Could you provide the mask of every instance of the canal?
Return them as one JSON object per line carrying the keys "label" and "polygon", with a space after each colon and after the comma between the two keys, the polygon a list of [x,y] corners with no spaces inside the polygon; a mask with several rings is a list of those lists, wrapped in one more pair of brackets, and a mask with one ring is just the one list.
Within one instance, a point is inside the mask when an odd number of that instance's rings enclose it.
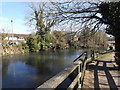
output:
{"label": "canal", "polygon": [[56,74],[61,71],[65,68],[72,64],[74,59],[80,55],[83,51],[84,50],[74,50],[70,49],[72,50],[68,50],[50,51],[42,51],[38,53],[33,53],[21,55],[16,55],[4,57],[2,59],[2,88],[35,88],[37,87],[44,82]]}

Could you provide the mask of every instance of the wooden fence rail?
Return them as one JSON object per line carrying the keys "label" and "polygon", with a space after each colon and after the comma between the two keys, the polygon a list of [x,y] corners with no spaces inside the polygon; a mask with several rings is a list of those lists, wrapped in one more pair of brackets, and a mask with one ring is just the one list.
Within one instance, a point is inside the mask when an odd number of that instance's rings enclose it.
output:
{"label": "wooden fence rail", "polygon": [[[66,87],[66,89],[71,89],[76,88],[74,89],[81,88],[82,88],[83,81],[86,67],[87,63],[88,60],[90,59],[92,58],[87,59],[89,58],[87,58],[87,53],[85,50],[85,52],[81,54],[78,58],[73,61],[74,62],[73,65],[72,65],[67,68],[66,68],[61,72],[51,78],[38,87],[37,89],[47,88],[48,89],[54,89],[59,88],[62,83],[68,78],[70,78],[71,82],[69,85],[69,86]],[[90,55],[93,56],[95,55]]]}

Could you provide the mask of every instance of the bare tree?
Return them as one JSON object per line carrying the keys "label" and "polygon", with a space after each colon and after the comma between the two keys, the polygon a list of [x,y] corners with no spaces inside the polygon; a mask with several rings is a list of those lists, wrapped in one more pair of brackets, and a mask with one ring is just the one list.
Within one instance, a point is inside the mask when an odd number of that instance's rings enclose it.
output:
{"label": "bare tree", "polygon": [[102,26],[103,22],[106,22],[100,19],[102,18],[100,18],[101,16],[99,9],[99,3],[83,2],[63,2],[65,3],[52,2],[53,6],[54,7],[50,8],[50,12],[51,11],[53,12],[49,13],[53,18],[53,19],[57,21],[57,23],[65,24],[66,23],[74,23],[77,27],[78,25],[78,29],[80,30],[85,26],[83,25],[87,25],[91,27],[93,29],[91,30],[96,30]]}
{"label": "bare tree", "polygon": [[[116,53],[117,53],[116,56],[118,62],[120,63],[120,49],[119,44],[120,46],[120,39],[119,41],[120,35],[120,26],[119,28],[120,22],[120,1],[118,2],[100,2],[99,0],[95,2],[79,2],[75,1],[67,2],[51,2],[47,7],[46,4],[40,5],[38,9],[33,5],[31,8],[33,10],[34,18],[33,16],[30,20],[29,18],[29,22],[33,20],[35,20],[36,28],[40,31],[42,27],[46,27],[47,28],[43,28],[46,30],[56,24],[69,25],[67,24],[73,23],[77,27],[77,31],[81,31],[84,26],[86,25],[91,28],[92,33],[94,31],[100,30],[101,28],[105,28],[107,32],[108,33],[114,35],[115,37],[116,45],[115,43]],[[43,21],[41,24],[41,19],[41,17]],[[42,24],[43,22],[44,24],[43,26]],[[43,7],[45,7],[46,5],[46,8]],[[42,16],[41,14],[42,12]]]}
{"label": "bare tree", "polygon": [[80,31],[86,24],[89,27],[91,27],[91,31],[95,31],[100,30],[101,27],[104,27],[107,32],[108,33],[113,35],[114,37],[115,35],[115,39],[116,45],[115,43],[116,56],[116,60],[120,66],[120,38],[120,25],[120,1],[118,2],[98,2],[100,1],[94,2],[78,2],[72,1],[70,2],[52,2],[53,5],[51,9],[50,7],[50,11],[53,11],[49,14],[53,17],[53,19],[57,20],[58,23],[64,24],[68,25],[65,23],[74,23],[77,27],[78,25],[78,31]]}
{"label": "bare tree", "polygon": [[34,27],[35,27],[35,30],[36,28],[39,33],[41,35],[48,31],[50,31],[50,29],[55,23],[56,22],[52,19],[51,18],[50,16],[49,18],[48,11],[47,3],[42,2],[40,3],[36,3],[38,4],[31,3],[29,6],[31,10],[29,14],[28,12],[28,16],[27,14],[26,19],[27,22],[26,22],[29,26]]}

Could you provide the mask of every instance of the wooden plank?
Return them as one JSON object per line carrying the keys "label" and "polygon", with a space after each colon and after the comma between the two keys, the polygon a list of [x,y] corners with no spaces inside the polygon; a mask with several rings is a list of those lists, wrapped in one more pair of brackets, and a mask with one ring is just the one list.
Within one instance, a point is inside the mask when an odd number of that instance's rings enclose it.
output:
{"label": "wooden plank", "polygon": [[82,62],[83,61],[75,61],[74,64],[80,65]]}
{"label": "wooden plank", "polygon": [[98,63],[95,61],[91,61],[93,62],[89,63],[89,65],[96,65]]}
{"label": "wooden plank", "polygon": [[77,89],[78,90],[82,89],[81,88],[81,84],[80,83]]}
{"label": "wooden plank", "polygon": [[69,89],[73,89],[79,80],[81,76],[81,73],[79,73],[73,81],[68,88]]}
{"label": "wooden plank", "polygon": [[78,60],[83,56],[84,56],[84,55],[86,51],[84,52],[78,57],[72,62],[74,62]]}
{"label": "wooden plank", "polygon": [[81,73],[82,73],[81,76],[81,84],[80,82],[81,86],[82,86],[84,79],[85,72],[87,63],[87,59],[84,64],[83,69]]}
{"label": "wooden plank", "polygon": [[67,78],[79,65],[77,64],[73,64],[73,65],[67,68],[61,72],[54,76],[50,79],[38,87],[39,88],[55,88]]}

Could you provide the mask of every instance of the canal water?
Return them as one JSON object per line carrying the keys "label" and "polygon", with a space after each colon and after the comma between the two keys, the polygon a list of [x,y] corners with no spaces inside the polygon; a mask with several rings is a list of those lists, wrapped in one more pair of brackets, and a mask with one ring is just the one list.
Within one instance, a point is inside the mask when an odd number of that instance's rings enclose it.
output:
{"label": "canal water", "polygon": [[2,60],[2,88],[35,88],[37,87],[44,82],[56,74],[61,71],[65,68],[72,64],[73,64],[73,60],[80,55],[83,51],[84,50],[60,50],[58,51],[42,51],[38,53],[33,53],[22,55],[18,55],[3,57]]}

